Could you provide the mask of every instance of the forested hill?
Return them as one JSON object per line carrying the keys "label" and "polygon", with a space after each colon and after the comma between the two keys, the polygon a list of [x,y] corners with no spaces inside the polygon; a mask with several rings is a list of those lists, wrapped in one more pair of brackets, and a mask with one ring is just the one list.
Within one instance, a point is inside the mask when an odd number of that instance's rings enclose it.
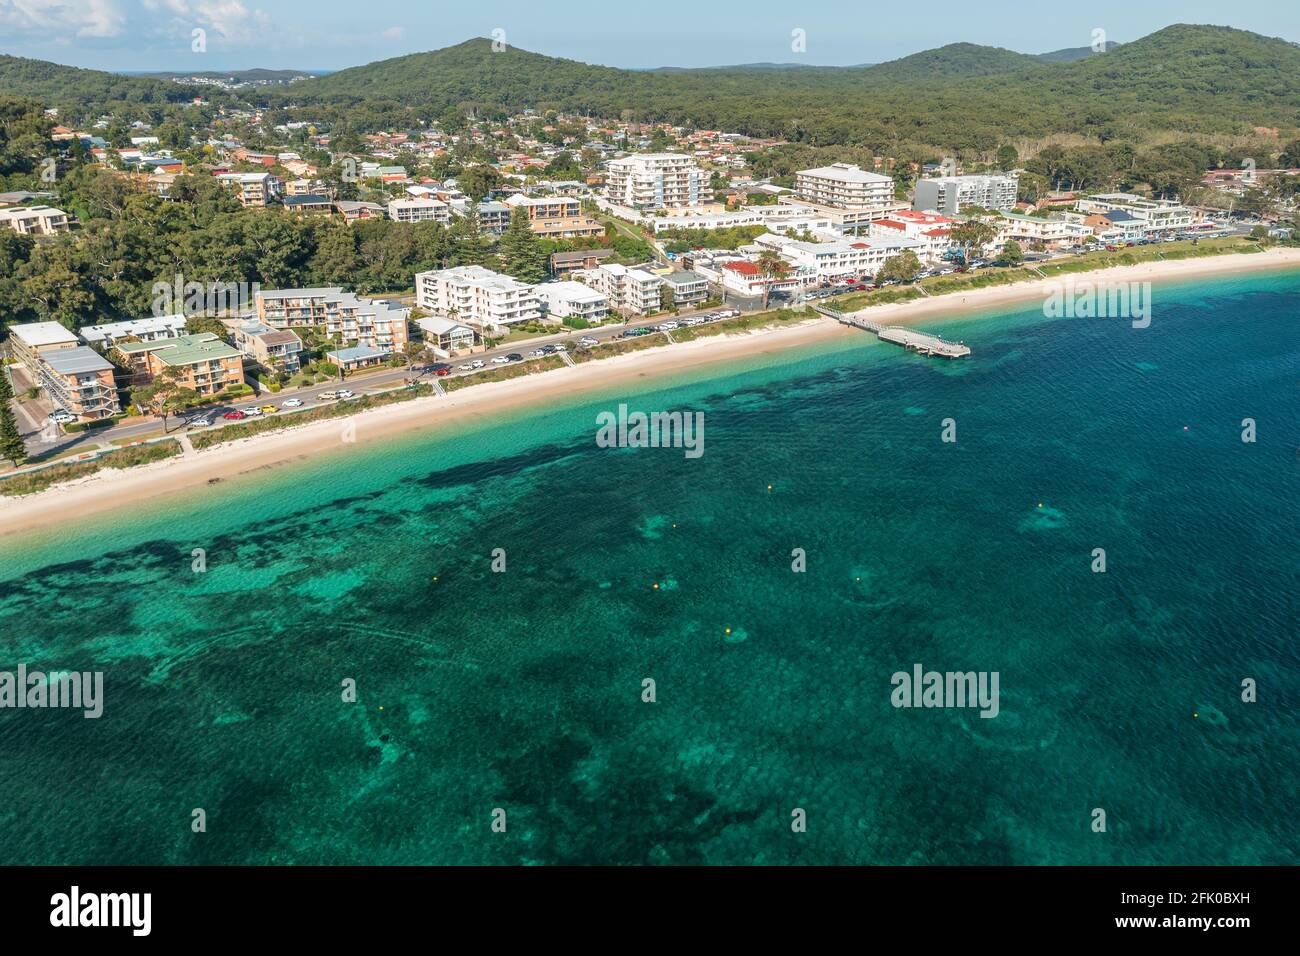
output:
{"label": "forested hill", "polygon": [[125,76],[114,73],[62,65],[44,61],[0,54],[0,91],[12,95],[31,97],[52,105],[125,102],[140,104],[184,103],[204,92],[195,87],[144,76]]}
{"label": "forested hill", "polygon": [[290,102],[353,104],[376,99],[394,101],[431,113],[453,107],[486,114],[530,107],[565,109],[786,137],[819,144],[919,142],[980,149],[1017,135],[1041,136],[1055,132],[1085,132],[1142,139],[1157,131],[1239,133],[1261,125],[1293,129],[1300,120],[1300,46],[1286,41],[1226,27],[1173,25],[1139,40],[1072,61],[1056,61],[996,48],[957,44],[870,67],[771,69],[736,68],[630,71],[544,56],[510,47],[495,53],[487,39],[472,40],[446,49],[382,61],[295,84],[291,90],[269,94]]}

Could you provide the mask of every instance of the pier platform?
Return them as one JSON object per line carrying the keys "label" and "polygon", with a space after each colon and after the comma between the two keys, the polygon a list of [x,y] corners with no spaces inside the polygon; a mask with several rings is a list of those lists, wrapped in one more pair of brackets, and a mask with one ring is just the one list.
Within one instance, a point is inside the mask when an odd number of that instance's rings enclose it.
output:
{"label": "pier platform", "polygon": [[902,327],[882,326],[862,318],[856,313],[845,313],[823,306],[814,306],[814,310],[846,325],[874,333],[880,340],[896,344],[922,355],[950,358],[961,358],[971,354],[971,348],[962,342],[953,343],[937,336]]}

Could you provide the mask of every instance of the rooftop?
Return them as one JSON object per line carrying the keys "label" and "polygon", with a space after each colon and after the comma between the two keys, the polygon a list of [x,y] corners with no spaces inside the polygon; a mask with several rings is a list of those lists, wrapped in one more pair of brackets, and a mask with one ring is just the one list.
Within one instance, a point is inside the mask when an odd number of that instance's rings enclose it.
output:
{"label": "rooftop", "polygon": [[42,360],[58,373],[68,375],[112,370],[113,366],[98,353],[85,345],[73,348],[57,350],[43,355]]}
{"label": "rooftop", "polygon": [[57,322],[48,321],[15,325],[10,327],[10,334],[16,337],[26,345],[30,347],[36,347],[66,343],[76,343],[78,340],[76,336]]}

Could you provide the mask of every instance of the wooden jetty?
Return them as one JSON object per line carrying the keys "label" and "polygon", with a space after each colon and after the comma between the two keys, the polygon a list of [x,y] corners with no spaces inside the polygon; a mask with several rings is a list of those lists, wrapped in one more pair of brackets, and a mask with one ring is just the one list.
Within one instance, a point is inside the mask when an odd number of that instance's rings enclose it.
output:
{"label": "wooden jetty", "polygon": [[940,337],[901,327],[889,327],[870,322],[853,313],[846,314],[824,306],[814,306],[815,311],[832,318],[845,325],[875,333],[880,340],[893,343],[923,355],[947,358],[961,358],[971,354],[971,349],[962,342],[952,343]]}

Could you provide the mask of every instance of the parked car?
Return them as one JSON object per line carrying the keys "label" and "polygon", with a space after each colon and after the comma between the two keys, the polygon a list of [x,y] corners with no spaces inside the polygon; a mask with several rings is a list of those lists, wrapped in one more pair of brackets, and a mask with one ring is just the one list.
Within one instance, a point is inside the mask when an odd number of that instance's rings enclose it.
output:
{"label": "parked car", "polygon": [[464,371],[468,371],[473,370],[474,366],[472,363],[464,363],[459,366],[459,370]]}
{"label": "parked car", "polygon": [[273,414],[279,410],[277,406],[272,404],[268,404],[260,407],[260,411],[264,414]]}
{"label": "parked car", "polygon": [[722,319],[736,317],[741,314],[739,310],[733,309],[724,309],[718,313],[718,318]]}
{"label": "parked car", "polygon": [[449,374],[451,370],[451,365],[446,363],[438,363],[428,367],[429,371],[436,376],[444,376]]}
{"label": "parked car", "polygon": [[283,403],[283,407],[288,408],[295,408],[303,406],[304,403],[301,399],[294,398],[287,400]]}
{"label": "parked car", "polygon": [[532,350],[528,353],[530,357],[541,357],[547,354],[542,348],[537,348]]}
{"label": "parked car", "polygon": [[186,423],[186,428],[204,428],[211,427],[212,421],[208,418],[203,417],[199,418],[193,419]]}
{"label": "parked car", "polygon": [[351,390],[343,389],[337,392],[337,397],[340,399],[349,399],[355,397],[354,393]]}
{"label": "parked car", "polygon": [[549,355],[554,353],[557,351],[556,346],[549,344],[542,346],[540,350],[543,355]]}
{"label": "parked car", "polygon": [[599,341],[595,338],[591,336],[585,336],[580,339],[579,344],[587,348],[593,347],[599,344]]}
{"label": "parked car", "polygon": [[317,400],[324,401],[334,401],[339,397],[338,393],[334,391],[321,392]]}
{"label": "parked car", "polygon": [[64,410],[57,410],[48,416],[48,421],[58,424],[67,424],[76,421],[75,416]]}
{"label": "parked car", "polygon": [[519,353],[509,353],[505,358],[510,362],[518,362],[523,360],[524,356]]}
{"label": "parked car", "polygon": [[256,417],[263,414],[259,407],[249,407],[242,410],[247,417]]}
{"label": "parked car", "polygon": [[470,368],[476,370],[485,367],[485,361],[477,359],[470,363]]}
{"label": "parked car", "polygon": [[509,363],[510,359],[505,355],[499,355],[491,359],[492,364],[503,365]]}
{"label": "parked car", "polygon": [[553,352],[567,352],[567,345],[563,343],[556,343],[552,346]]}
{"label": "parked car", "polygon": [[234,420],[241,420],[247,417],[243,411],[237,410],[233,410],[223,414],[223,419]]}

